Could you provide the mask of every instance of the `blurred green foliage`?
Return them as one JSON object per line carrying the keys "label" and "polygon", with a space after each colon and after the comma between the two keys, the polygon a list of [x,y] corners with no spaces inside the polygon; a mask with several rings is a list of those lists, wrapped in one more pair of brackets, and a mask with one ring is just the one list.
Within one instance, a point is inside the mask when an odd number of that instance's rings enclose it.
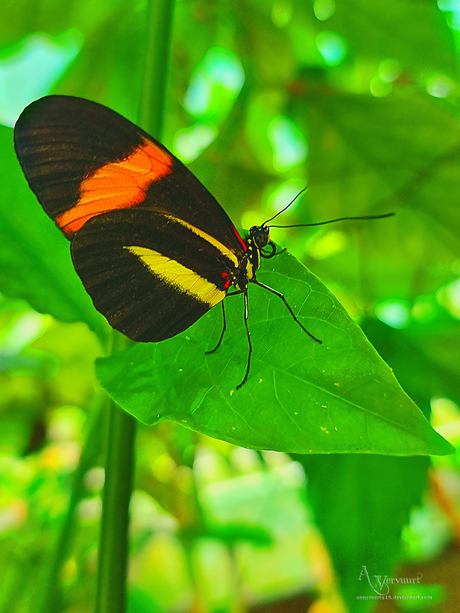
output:
{"label": "blurred green foliage", "polygon": [[[285,225],[327,220],[336,217],[397,211],[395,219],[378,222],[273,231],[273,238],[306,264],[328,287],[360,325],[410,397],[450,441],[459,445],[460,189],[460,140],[457,63],[460,16],[456,2],[418,3],[353,0],[273,0],[196,0],[177,3],[164,141],[214,193],[238,226],[260,223],[282,208],[307,182],[310,189],[283,218]],[[37,611],[55,560],[63,562],[53,600],[42,610],[78,612],[93,611],[105,428],[104,419],[99,420],[94,361],[105,352],[107,329],[72,270],[67,245],[29,192],[13,154],[11,125],[26,103],[50,92],[77,95],[100,101],[136,121],[145,51],[145,5],[141,1],[4,2],[0,9],[0,195],[0,577],[0,613]],[[337,585],[350,612],[370,611],[375,601],[355,599],[375,593],[358,578],[364,564],[371,575],[401,576],[393,567],[398,560],[412,561],[414,577],[423,561],[436,559],[452,539],[452,525],[460,510],[457,457],[436,458],[433,468],[445,496],[422,496],[426,488],[428,459],[339,455],[288,458],[285,454],[250,451],[165,422],[139,430],[131,538],[130,609],[133,613],[156,611],[244,611],[298,594],[319,597],[324,610],[340,613],[344,605],[335,597]],[[458,588],[448,583],[432,602],[440,612],[459,599]]]}

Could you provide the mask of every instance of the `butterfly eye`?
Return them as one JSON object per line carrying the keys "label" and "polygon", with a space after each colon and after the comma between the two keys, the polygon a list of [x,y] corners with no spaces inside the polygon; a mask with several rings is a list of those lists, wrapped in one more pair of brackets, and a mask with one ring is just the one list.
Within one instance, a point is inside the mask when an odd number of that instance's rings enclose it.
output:
{"label": "butterfly eye", "polygon": [[256,246],[260,249],[262,249],[268,244],[269,240],[269,230],[267,227],[259,226],[253,226],[250,231],[252,237]]}

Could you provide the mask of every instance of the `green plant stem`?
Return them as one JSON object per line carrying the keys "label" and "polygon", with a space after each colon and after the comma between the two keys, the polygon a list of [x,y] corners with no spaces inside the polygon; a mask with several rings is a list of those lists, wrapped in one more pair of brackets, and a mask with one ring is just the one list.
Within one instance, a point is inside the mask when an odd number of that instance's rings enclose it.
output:
{"label": "green plant stem", "polygon": [[150,0],[147,7],[148,28],[146,42],[146,50],[143,85],[139,114],[139,120],[142,127],[160,140],[162,134],[167,85],[169,76],[171,38],[174,7],[174,0]]}
{"label": "green plant stem", "polygon": [[[128,560],[128,551],[129,503],[131,494],[134,459],[135,420],[112,402],[109,415],[108,444],[100,544],[97,594],[96,599],[96,613],[126,613],[126,583]],[[173,12],[174,4],[173,0],[150,0],[147,9],[147,31],[143,86],[139,114],[139,121],[143,128],[160,138],[162,129],[167,87]],[[120,343],[126,340],[116,335],[117,350],[121,349]]]}
{"label": "green plant stem", "polygon": [[126,581],[128,558],[128,548],[129,505],[132,489],[132,482],[134,463],[134,446],[136,427],[134,418],[120,409],[116,403],[111,402],[108,418],[108,437],[106,471],[104,490],[99,555],[97,596],[96,601],[96,613],[123,613],[126,609]]}

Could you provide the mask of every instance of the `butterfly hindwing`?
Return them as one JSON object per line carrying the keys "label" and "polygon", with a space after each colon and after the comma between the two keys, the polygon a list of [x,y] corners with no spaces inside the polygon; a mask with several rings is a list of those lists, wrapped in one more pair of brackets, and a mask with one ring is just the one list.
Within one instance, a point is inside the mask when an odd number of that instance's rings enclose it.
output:
{"label": "butterfly hindwing", "polygon": [[176,218],[148,209],[134,208],[129,210],[115,211],[94,217],[79,230],[72,241],[72,256],[75,268],[98,310],[103,313],[111,325],[134,340],[148,342],[160,341],[173,336],[186,329],[225,297],[230,283],[230,276],[237,263],[236,255],[216,241],[211,242]]}

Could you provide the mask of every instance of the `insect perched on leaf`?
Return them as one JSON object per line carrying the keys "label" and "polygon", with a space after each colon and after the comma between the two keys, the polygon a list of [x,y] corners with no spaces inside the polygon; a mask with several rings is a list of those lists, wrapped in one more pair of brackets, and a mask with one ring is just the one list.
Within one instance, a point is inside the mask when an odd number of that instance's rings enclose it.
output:
{"label": "insect perched on leaf", "polygon": [[[81,98],[66,96],[48,96],[35,101],[24,110],[16,123],[14,135],[16,152],[30,187],[47,213],[71,242],[71,253],[74,266],[97,310],[106,317],[111,326],[135,341],[156,342],[170,338],[185,330],[218,303],[222,303],[223,329],[217,344],[209,353],[216,351],[221,344],[226,328],[224,299],[227,295],[244,294],[244,320],[249,348],[247,367],[239,388],[246,382],[249,373],[252,349],[248,323],[248,284],[253,283],[278,296],[302,330],[315,342],[322,343],[303,326],[281,293],[257,280],[256,275],[262,258],[271,258],[277,254],[276,246],[270,241],[268,224],[291,205],[259,226],[253,226],[243,239],[221,206],[192,173],[160,143],[125,118],[104,106]],[[387,215],[341,219],[378,219]]]}

